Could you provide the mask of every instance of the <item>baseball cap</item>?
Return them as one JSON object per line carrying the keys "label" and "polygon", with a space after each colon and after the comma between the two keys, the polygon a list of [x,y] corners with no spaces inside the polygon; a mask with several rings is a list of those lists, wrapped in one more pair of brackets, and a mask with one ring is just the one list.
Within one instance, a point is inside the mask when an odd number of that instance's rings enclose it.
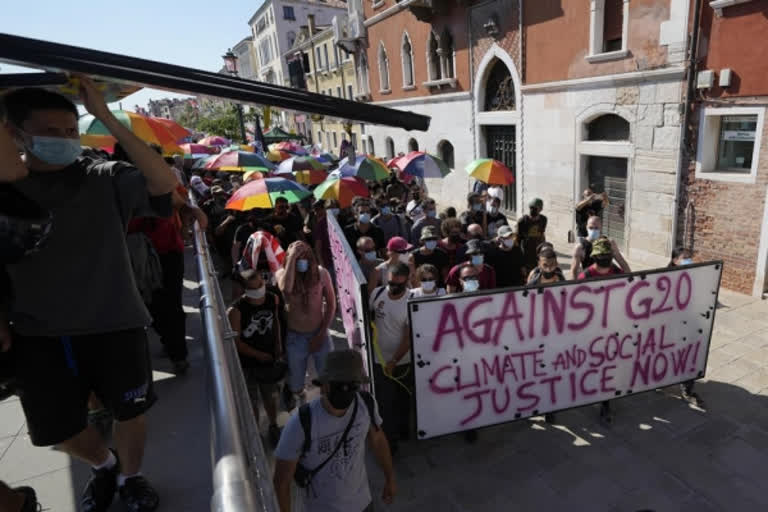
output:
{"label": "baseball cap", "polygon": [[599,237],[592,245],[591,257],[609,256],[613,256],[613,250],[610,241],[607,237]]}
{"label": "baseball cap", "polygon": [[471,239],[466,244],[466,255],[483,254],[485,251],[481,240]]}
{"label": "baseball cap", "polygon": [[511,236],[515,235],[515,231],[509,226],[507,225],[503,225],[505,226],[502,226],[498,229],[497,234],[499,238],[507,238]]}
{"label": "baseball cap", "polygon": [[395,236],[390,239],[387,244],[387,250],[395,252],[404,252],[409,250],[413,248],[413,246],[407,242],[404,238]]}
{"label": "baseball cap", "polygon": [[539,198],[535,198],[530,201],[528,206],[531,207],[542,208],[543,206],[543,200]]}
{"label": "baseball cap", "polygon": [[420,241],[431,240],[437,240],[439,237],[435,226],[425,226],[421,231]]}

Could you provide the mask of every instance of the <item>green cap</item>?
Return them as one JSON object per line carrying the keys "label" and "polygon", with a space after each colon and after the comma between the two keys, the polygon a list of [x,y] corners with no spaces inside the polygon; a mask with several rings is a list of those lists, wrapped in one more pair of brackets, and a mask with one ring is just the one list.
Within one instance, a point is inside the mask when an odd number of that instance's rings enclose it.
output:
{"label": "green cap", "polygon": [[592,244],[592,248],[591,255],[592,258],[604,256],[613,256],[613,251],[612,246],[609,239],[606,237],[600,237]]}
{"label": "green cap", "polygon": [[530,201],[528,206],[531,207],[535,207],[539,209],[543,209],[543,200],[540,198],[535,198]]}

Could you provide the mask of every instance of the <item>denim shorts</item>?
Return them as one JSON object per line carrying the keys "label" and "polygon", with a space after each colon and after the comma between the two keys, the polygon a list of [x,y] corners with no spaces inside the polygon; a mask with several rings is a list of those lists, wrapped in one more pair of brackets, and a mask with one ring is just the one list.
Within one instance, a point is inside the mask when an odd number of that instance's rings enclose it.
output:
{"label": "denim shorts", "polygon": [[316,371],[321,374],[324,368],[326,356],[331,350],[332,342],[329,334],[326,329],[325,337],[325,341],[317,352],[313,353],[309,353],[309,345],[310,339],[318,332],[312,333],[301,333],[288,330],[286,338],[286,354],[289,367],[289,374],[287,380],[290,390],[294,392],[300,392],[304,387],[308,359],[310,356],[314,359],[314,363]]}

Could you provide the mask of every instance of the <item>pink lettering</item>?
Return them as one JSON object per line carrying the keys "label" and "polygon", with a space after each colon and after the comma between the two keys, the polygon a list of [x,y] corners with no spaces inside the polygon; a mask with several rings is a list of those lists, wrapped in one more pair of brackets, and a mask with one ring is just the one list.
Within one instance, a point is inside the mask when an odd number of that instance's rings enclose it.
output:
{"label": "pink lettering", "polygon": [[466,383],[462,382],[461,367],[456,367],[457,390],[461,391],[468,388],[480,387],[480,379],[477,362],[473,365],[475,381]]}
{"label": "pink lettering", "polygon": [[[676,304],[679,310],[685,310],[689,304],[692,296],[692,281],[690,276],[687,271],[681,271],[678,279],[676,289]],[[687,289],[687,294],[684,301],[681,298],[682,284],[685,280]]]}
{"label": "pink lettering", "polygon": [[607,285],[601,290],[593,290],[593,293],[603,293],[604,295],[603,309],[602,320],[601,324],[603,328],[607,327],[607,321],[609,300],[611,292],[614,290],[622,288],[626,286],[626,282],[622,281],[608,285]]}
{"label": "pink lettering", "polygon": [[543,312],[544,318],[543,323],[542,334],[545,336],[549,335],[550,327],[550,316],[554,318],[555,327],[558,334],[563,332],[565,325],[566,301],[567,298],[565,293],[559,294],[560,300],[558,305],[556,294],[548,289],[544,291],[543,300]]}
{"label": "pink lettering", "polygon": [[518,310],[515,294],[515,292],[510,292],[505,295],[505,300],[500,315],[496,318],[497,324],[493,340],[494,345],[498,345],[507,320],[513,320],[517,333],[518,339],[523,342],[524,336],[520,323],[523,316]]}
{"label": "pink lettering", "polygon": [[644,319],[649,318],[652,304],[652,299],[648,297],[641,299],[638,303],[638,305],[643,307],[640,313],[636,312],[633,306],[634,294],[642,288],[650,287],[650,284],[646,281],[639,281],[631,287],[626,298],[625,306],[627,317],[633,320]]}
{"label": "pink lettering", "polygon": [[441,348],[444,336],[455,335],[458,341],[460,350],[464,348],[464,342],[462,334],[462,328],[459,322],[456,307],[451,302],[445,302],[442,310],[437,331],[433,345],[433,352],[439,352]]}
{"label": "pink lettering", "polygon": [[517,397],[521,400],[526,400],[530,402],[526,405],[522,405],[517,408],[518,412],[528,411],[534,409],[538,404],[540,400],[538,396],[533,394],[527,393],[528,388],[529,388],[535,384],[535,382],[526,382],[520,386],[517,390]]}
{"label": "pink lettering", "polygon": [[496,413],[500,414],[506,411],[509,406],[511,400],[509,388],[505,385],[504,391],[506,398],[505,404],[501,407],[497,404],[497,389],[493,389],[491,396],[493,408]]}
{"label": "pink lettering", "polygon": [[[654,359],[652,367],[652,376],[654,381],[658,382],[662,380],[666,377],[668,366],[668,362],[665,354],[661,353],[657,353]],[[659,365],[660,360],[664,364]]]}
{"label": "pink lettering", "polygon": [[555,387],[555,383],[561,381],[563,376],[557,375],[541,380],[540,383],[543,384],[549,384],[550,394],[550,403],[554,406],[557,402],[556,391]]}
{"label": "pink lettering", "polygon": [[[482,344],[490,341],[490,334],[493,322],[489,317],[471,324],[472,329],[469,328],[470,324],[470,317],[477,307],[493,301],[493,297],[482,297],[471,302],[464,311],[463,319],[465,327],[467,326],[466,332],[472,342]],[[475,333],[474,328],[478,326],[483,326],[482,334],[479,336]]]}
{"label": "pink lettering", "polygon": [[568,323],[568,328],[573,331],[579,331],[586,327],[591,321],[594,315],[594,306],[591,302],[577,301],[578,296],[583,292],[592,293],[592,288],[586,285],[582,285],[575,288],[570,297],[570,306],[572,310],[586,310],[587,312],[583,321],[579,323],[574,323],[572,322]]}
{"label": "pink lettering", "polygon": [[613,380],[613,376],[609,376],[607,371],[611,370],[616,369],[616,365],[609,365],[611,366],[606,366],[602,368],[602,375],[600,380],[600,384],[601,392],[606,393],[615,391],[615,388],[607,386],[607,383],[612,380]]}
{"label": "pink lettering", "polygon": [[444,365],[433,373],[432,377],[430,379],[430,388],[433,393],[438,394],[448,394],[454,392],[454,388],[452,384],[451,387],[439,386],[437,381],[439,377],[444,371],[454,368],[450,365]]}
{"label": "pink lettering", "polygon": [[460,422],[460,425],[463,426],[470,422],[476,418],[482,413],[483,409],[482,396],[489,393],[491,391],[487,389],[485,390],[477,391],[463,396],[463,399],[466,400],[473,398],[477,398],[476,404],[476,408],[474,412],[469,416]]}
{"label": "pink lettering", "polygon": [[599,370],[595,369],[590,369],[585,372],[581,377],[580,382],[580,390],[583,395],[588,396],[593,395],[597,393],[597,388],[588,389],[586,385],[586,381],[589,376],[593,374],[597,374]]}
{"label": "pink lettering", "polygon": [[498,355],[493,358],[493,363],[490,367],[484,357],[481,361],[483,372],[484,385],[487,386],[488,384],[488,380],[489,374],[491,377],[495,376],[499,384],[503,383],[504,379],[504,375],[500,368],[499,363],[499,359]]}

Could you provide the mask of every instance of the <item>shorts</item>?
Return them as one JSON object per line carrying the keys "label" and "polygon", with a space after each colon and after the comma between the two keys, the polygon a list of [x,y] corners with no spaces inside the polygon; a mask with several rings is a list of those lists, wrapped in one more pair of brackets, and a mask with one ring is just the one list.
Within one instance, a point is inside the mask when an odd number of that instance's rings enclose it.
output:
{"label": "shorts", "polygon": [[265,395],[271,395],[277,391],[277,383],[267,383],[262,381],[260,377],[258,368],[248,367],[242,368],[251,403],[255,408],[258,403],[259,394],[261,393],[262,397]]}
{"label": "shorts", "polygon": [[327,330],[325,334],[326,340],[318,351],[310,354],[309,349],[309,341],[317,333],[301,333],[288,330],[286,338],[286,355],[289,366],[289,375],[287,380],[290,390],[297,393],[301,391],[304,387],[308,358],[311,356],[314,360],[315,368],[318,374],[322,373],[324,368],[326,356],[331,350],[332,342]]}
{"label": "shorts", "polygon": [[144,414],[155,402],[147,334],[143,327],[121,331],[68,337],[28,337],[14,334],[12,348],[17,365],[17,385],[32,444],[36,446],[46,446],[58,444],[74,437],[87,427],[88,399],[92,391],[118,421],[126,421]]}

